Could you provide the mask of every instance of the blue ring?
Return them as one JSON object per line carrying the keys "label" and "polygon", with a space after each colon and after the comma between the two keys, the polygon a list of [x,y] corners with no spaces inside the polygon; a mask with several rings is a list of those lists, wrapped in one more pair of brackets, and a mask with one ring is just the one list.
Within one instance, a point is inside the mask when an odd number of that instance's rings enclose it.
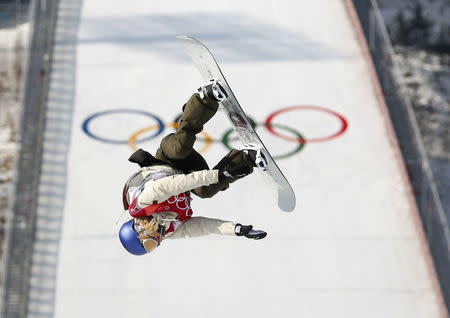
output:
{"label": "blue ring", "polygon": [[112,110],[108,110],[96,113],[95,113],[90,116],[83,122],[82,127],[83,131],[89,136],[94,139],[107,143],[116,144],[127,144],[129,140],[117,140],[105,138],[97,136],[90,132],[88,126],[91,120],[98,117],[109,114],[116,113],[129,113],[142,114],[146,116],[150,117],[157,121],[159,128],[154,134],[143,139],[139,141],[141,142],[148,141],[154,138],[163,132],[165,126],[162,120],[155,115],[145,111],[140,110],[128,109],[116,109]]}

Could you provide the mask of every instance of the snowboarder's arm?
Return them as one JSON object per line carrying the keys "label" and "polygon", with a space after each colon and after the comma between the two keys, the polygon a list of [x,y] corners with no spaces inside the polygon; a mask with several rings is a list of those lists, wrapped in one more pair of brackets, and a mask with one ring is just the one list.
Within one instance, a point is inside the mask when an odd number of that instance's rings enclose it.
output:
{"label": "snowboarder's arm", "polygon": [[144,189],[138,198],[138,205],[143,206],[154,204],[156,200],[158,203],[162,202],[173,196],[191,190],[195,188],[219,182],[219,170],[202,170],[183,175],[185,174],[180,174],[166,177],[157,180],[153,180],[146,183]]}
{"label": "snowboarder's arm", "polygon": [[176,239],[177,238],[196,237],[203,236],[211,234],[228,235],[235,235],[235,229],[236,223],[222,220],[203,217],[192,217],[187,221],[180,225],[178,227],[168,238]]}

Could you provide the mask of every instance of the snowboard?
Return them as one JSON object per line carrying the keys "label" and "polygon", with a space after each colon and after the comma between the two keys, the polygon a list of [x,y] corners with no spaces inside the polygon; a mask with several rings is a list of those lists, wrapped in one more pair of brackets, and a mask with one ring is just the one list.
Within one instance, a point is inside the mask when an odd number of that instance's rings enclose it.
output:
{"label": "snowboard", "polygon": [[266,162],[264,169],[259,169],[262,173],[265,179],[274,186],[279,208],[285,212],[290,212],[294,210],[296,203],[295,193],[284,175],[252,126],[250,121],[245,114],[227,82],[214,57],[208,48],[196,39],[186,35],[176,36],[182,43],[188,54],[191,58],[206,82],[212,78],[220,80],[226,85],[230,94],[228,99],[220,103],[220,109],[225,112],[231,123],[244,148],[260,149]]}

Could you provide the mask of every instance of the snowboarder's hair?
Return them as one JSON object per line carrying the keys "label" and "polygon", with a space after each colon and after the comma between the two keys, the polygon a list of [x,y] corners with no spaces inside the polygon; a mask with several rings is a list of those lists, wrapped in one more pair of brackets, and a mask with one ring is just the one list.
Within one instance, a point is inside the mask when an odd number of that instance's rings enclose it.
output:
{"label": "snowboarder's hair", "polygon": [[150,238],[155,232],[158,232],[158,223],[154,218],[144,217],[138,217],[136,218],[135,219],[135,223],[136,223],[140,226],[142,230],[138,233],[138,238],[141,240]]}

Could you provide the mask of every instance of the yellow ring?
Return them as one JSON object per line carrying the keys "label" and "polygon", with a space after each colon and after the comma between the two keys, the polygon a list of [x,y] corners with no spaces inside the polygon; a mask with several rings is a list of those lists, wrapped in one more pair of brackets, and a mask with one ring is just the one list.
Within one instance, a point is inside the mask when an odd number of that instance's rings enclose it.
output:
{"label": "yellow ring", "polygon": [[[136,133],[132,134],[128,140],[128,144],[133,150],[137,150],[137,144],[136,146],[137,139],[140,135],[144,133],[158,128],[160,126],[158,125],[154,125],[152,126],[146,127],[137,131]],[[205,137],[205,144],[199,151],[199,153],[203,153],[207,151],[211,145],[213,140],[212,141],[212,137],[208,134],[202,130],[201,134]],[[167,125],[176,129],[178,127],[178,123],[170,123],[172,124]]]}

